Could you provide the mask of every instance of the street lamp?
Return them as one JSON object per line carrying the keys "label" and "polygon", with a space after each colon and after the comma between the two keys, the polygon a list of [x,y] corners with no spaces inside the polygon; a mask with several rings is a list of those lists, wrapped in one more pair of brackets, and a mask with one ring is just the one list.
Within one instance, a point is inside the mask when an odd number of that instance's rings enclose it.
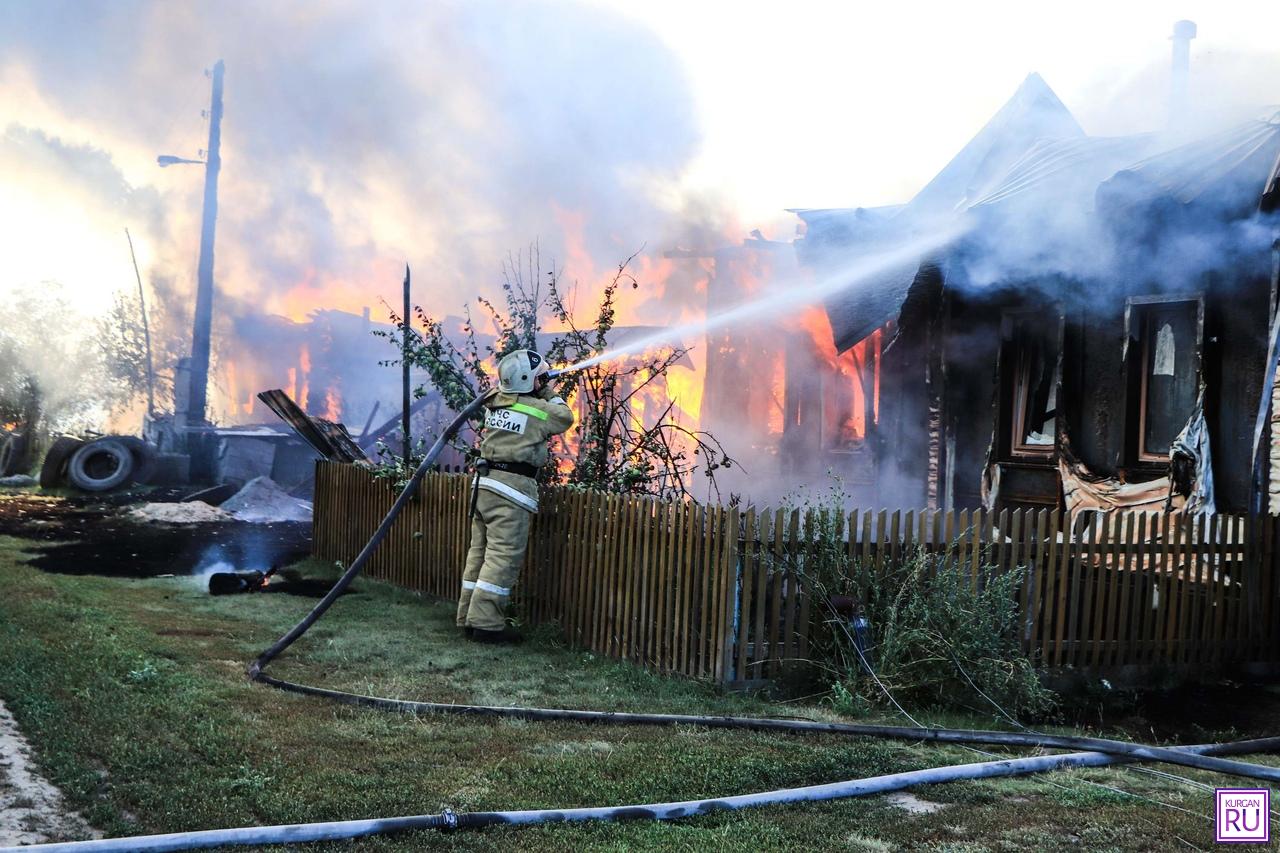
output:
{"label": "street lamp", "polygon": [[179,164],[205,164],[205,160],[192,159],[188,159],[170,155],[161,155],[157,157],[157,164],[162,168]]}

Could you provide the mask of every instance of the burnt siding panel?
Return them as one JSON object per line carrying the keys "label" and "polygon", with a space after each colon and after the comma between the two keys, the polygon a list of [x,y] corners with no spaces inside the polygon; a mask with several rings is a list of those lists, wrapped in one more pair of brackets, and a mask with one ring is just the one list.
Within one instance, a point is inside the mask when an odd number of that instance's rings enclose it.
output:
{"label": "burnt siding panel", "polygon": [[930,390],[928,373],[931,347],[935,339],[941,293],[941,275],[936,267],[926,266],[921,269],[901,314],[896,337],[883,356],[882,366],[881,421],[877,429],[880,440],[876,466],[879,504],[886,507],[924,508],[927,504],[928,480]]}
{"label": "burnt siding panel", "polygon": [[1220,511],[1243,512],[1249,509],[1254,419],[1263,384],[1263,372],[1268,342],[1269,284],[1264,276],[1253,277],[1228,274],[1212,278],[1207,302],[1205,339],[1206,417],[1210,432],[1217,506]]}
{"label": "burnt siding panel", "polygon": [[981,482],[990,444],[997,424],[995,383],[1000,340],[1000,314],[998,308],[988,303],[975,303],[956,298],[952,302],[950,330],[945,341],[946,387],[945,421],[954,438],[954,508],[959,509],[974,509],[981,506]]}

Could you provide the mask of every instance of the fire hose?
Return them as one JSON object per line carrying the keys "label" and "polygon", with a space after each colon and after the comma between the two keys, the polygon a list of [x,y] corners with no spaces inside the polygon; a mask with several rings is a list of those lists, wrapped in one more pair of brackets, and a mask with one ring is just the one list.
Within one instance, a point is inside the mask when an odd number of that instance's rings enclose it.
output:
{"label": "fire hose", "polygon": [[[351,839],[376,834],[429,829],[446,830],[604,820],[669,820],[760,806],[823,801],[887,793],[919,785],[1015,776],[1068,768],[1101,767],[1134,760],[1097,751],[1019,758],[939,767],[817,785],[708,799],[623,806],[458,813],[448,810],[440,814],[302,824],[234,828],[24,847],[20,850],[40,850],[52,853],[124,853],[128,851],[174,851],[228,845],[258,845]],[[1174,751],[1190,755],[1237,754],[1275,750],[1280,739],[1269,738],[1224,744],[1178,747]]]}
{"label": "fire hose", "polygon": [[204,831],[37,846],[23,849],[79,851],[164,851],[233,844],[265,844],[339,839],[414,829],[447,829],[573,821],[641,819],[667,820],[756,806],[865,796],[922,784],[1019,775],[1069,767],[1091,767],[1138,761],[1155,761],[1280,783],[1280,769],[1217,757],[1280,750],[1280,737],[1230,743],[1170,748],[1099,738],[1034,733],[868,725],[754,717],[714,716],[448,704],[382,698],[293,683],[264,674],[265,667],[311,628],[360,573],[451,438],[483,406],[484,394],[463,408],[433,444],[369,540],[331,589],[304,618],[262,653],[247,669],[248,679],[286,691],[360,707],[411,713],[435,713],[545,721],[567,721],[622,725],[686,725],[739,730],[834,734],[902,740],[1080,750],[1074,753],[947,766],[827,784],[710,799],[628,806],[430,815]]}

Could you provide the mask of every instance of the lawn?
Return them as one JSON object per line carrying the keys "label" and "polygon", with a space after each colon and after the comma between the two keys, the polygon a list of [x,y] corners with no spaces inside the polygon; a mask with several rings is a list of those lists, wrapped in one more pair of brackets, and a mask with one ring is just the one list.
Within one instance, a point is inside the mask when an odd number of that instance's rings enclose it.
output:
{"label": "lawn", "polygon": [[[826,736],[790,736],[680,728],[614,727],[403,715],[343,707],[246,682],[244,664],[304,614],[314,601],[284,594],[212,598],[191,578],[135,580],[44,573],[24,563],[32,542],[0,537],[0,694],[34,745],[39,766],[91,823],[112,835],[471,810],[611,805],[727,795],[983,759],[968,749]],[[476,850],[689,849],[986,850],[1067,848],[1150,850],[1212,847],[1211,793],[1183,782],[1118,768],[915,789],[914,796],[942,807],[918,814],[884,797],[710,815],[673,823],[586,824],[403,835],[311,847],[322,850]],[[562,646],[545,632],[518,649],[477,648],[455,634],[450,606],[364,579],[270,670],[282,678],[385,696],[494,704],[838,718],[829,708],[719,692],[707,685],[662,677]],[[990,727],[990,720],[932,715],[933,722]],[[1178,768],[1178,775],[1221,786],[1234,781]],[[311,560],[299,567],[313,577],[333,571]]]}

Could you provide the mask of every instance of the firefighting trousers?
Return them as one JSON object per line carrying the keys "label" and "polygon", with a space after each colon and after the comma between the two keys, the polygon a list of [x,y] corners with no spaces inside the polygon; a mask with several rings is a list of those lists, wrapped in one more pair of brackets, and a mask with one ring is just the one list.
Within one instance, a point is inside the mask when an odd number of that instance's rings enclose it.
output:
{"label": "firefighting trousers", "polygon": [[486,489],[479,489],[477,494],[471,532],[471,541],[464,570],[456,620],[458,625],[484,630],[501,630],[504,626],[504,612],[524,558],[533,513]]}

